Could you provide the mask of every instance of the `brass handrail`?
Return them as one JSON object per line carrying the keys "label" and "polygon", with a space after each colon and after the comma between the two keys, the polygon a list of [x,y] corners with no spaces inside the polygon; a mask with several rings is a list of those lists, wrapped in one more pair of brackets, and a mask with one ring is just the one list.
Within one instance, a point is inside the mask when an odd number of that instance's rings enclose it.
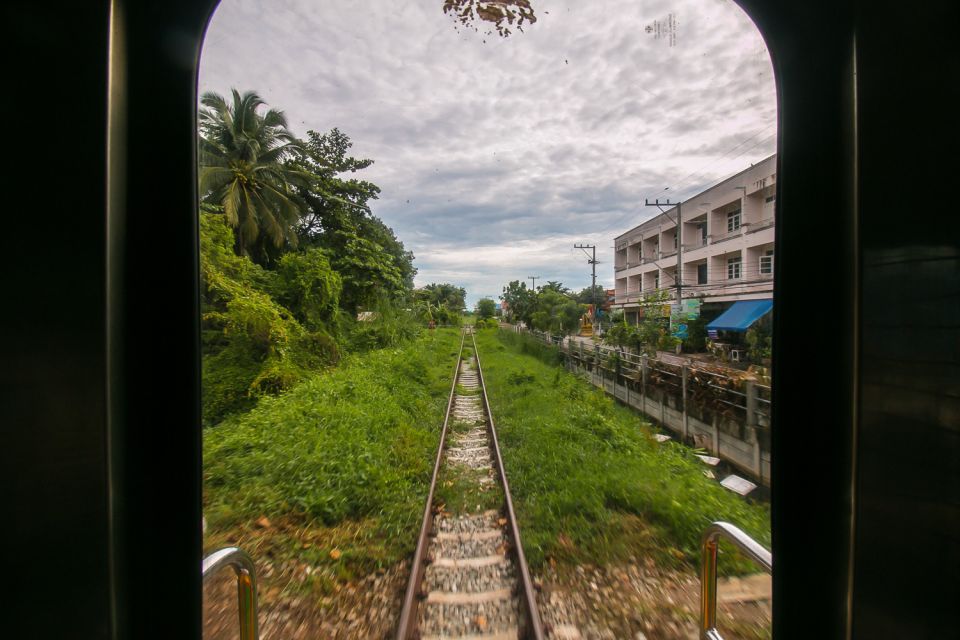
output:
{"label": "brass handrail", "polygon": [[773,558],[771,553],[736,526],[725,522],[714,522],[704,532],[701,545],[701,565],[700,636],[701,640],[723,640],[716,628],[717,586],[717,554],[719,539],[724,538],[731,542],[746,555],[756,562],[768,573],[772,573]]}
{"label": "brass handrail", "polygon": [[245,552],[235,547],[227,547],[214,552],[203,559],[202,570],[203,583],[225,566],[231,567],[237,575],[240,633],[240,640],[259,640],[257,601],[258,603],[256,573],[253,561]]}

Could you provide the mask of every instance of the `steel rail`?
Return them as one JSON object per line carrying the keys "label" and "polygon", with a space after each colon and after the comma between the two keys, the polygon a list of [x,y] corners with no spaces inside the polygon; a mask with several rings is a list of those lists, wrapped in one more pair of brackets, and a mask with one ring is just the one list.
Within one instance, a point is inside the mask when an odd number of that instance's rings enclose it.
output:
{"label": "steel rail", "polygon": [[413,637],[416,630],[416,602],[419,587],[425,571],[425,558],[428,546],[428,542],[433,523],[432,510],[436,485],[443,458],[449,421],[454,401],[466,333],[462,333],[449,396],[429,489],[425,504],[423,521],[418,539],[408,584],[403,602],[396,636],[397,640],[406,640]]}
{"label": "steel rail", "polygon": [[245,552],[235,547],[227,547],[214,552],[203,559],[202,568],[202,579],[204,583],[213,575],[223,568],[229,566],[234,570],[237,580],[240,632],[240,640],[259,640],[257,583],[255,566],[252,560]]}
{"label": "steel rail", "polygon": [[485,410],[487,415],[488,426],[505,500],[506,513],[509,523],[510,531],[520,573],[528,617],[529,627],[527,637],[536,640],[543,640],[545,636],[542,623],[539,616],[534,589],[521,541],[519,529],[506,474],[502,459],[495,425],[486,390],[479,352],[476,345],[475,336],[471,334],[482,396]]}

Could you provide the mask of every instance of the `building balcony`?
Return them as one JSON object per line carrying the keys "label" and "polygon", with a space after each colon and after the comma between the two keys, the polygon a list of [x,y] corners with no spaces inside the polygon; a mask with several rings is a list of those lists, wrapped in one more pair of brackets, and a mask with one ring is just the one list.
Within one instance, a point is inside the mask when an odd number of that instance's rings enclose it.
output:
{"label": "building balcony", "polygon": [[753,233],[774,226],[775,222],[774,217],[769,217],[753,223],[745,223],[744,227],[746,227],[746,233]]}
{"label": "building balcony", "polygon": [[746,226],[742,226],[732,231],[724,231],[720,233],[713,233],[708,236],[708,244],[715,244],[734,238],[742,237],[746,231]]}
{"label": "building balcony", "polygon": [[641,291],[638,289],[617,292],[615,296],[615,304],[625,304],[638,301],[641,296]]}

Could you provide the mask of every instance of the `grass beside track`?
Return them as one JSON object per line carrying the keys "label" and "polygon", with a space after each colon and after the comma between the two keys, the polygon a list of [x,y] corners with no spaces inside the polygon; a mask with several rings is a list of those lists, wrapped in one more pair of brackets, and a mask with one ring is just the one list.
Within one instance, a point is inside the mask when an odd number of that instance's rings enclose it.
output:
{"label": "grass beside track", "polygon": [[[731,493],[703,475],[704,468],[690,449],[671,441],[662,444],[651,438],[652,428],[632,411],[617,404],[592,385],[541,359],[522,337],[502,331],[480,331],[477,336],[478,350],[527,557],[533,567],[547,561],[599,564],[650,555],[666,566],[698,562],[701,533],[710,522],[723,519],[738,526],[769,548],[770,540],[769,510]],[[745,559],[728,557],[720,563],[723,573],[752,570]]]}
{"label": "grass beside track", "polygon": [[334,581],[389,566],[412,552],[417,537],[460,340],[458,329],[438,329],[400,347],[371,352],[345,360],[337,368],[319,374],[281,396],[262,399],[254,410],[204,430],[204,509],[210,530],[205,543],[208,548],[226,543],[243,544],[253,553],[332,569],[325,579]]}

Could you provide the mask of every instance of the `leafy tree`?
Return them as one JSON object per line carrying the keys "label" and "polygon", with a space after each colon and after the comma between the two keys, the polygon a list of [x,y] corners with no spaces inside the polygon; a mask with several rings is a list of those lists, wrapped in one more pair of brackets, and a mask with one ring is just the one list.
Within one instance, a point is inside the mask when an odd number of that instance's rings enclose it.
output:
{"label": "leafy tree", "polygon": [[707,329],[706,330],[707,321],[701,316],[698,317],[687,321],[687,337],[683,339],[683,347],[686,351],[695,353],[706,351]]}
{"label": "leafy tree", "polygon": [[310,248],[303,252],[293,252],[283,255],[275,271],[279,277],[278,298],[282,304],[293,311],[298,321],[310,329],[329,328],[335,319],[342,287],[342,277],[331,267],[328,257],[322,249]]}
{"label": "leafy tree", "polygon": [[395,300],[403,295],[405,288],[402,271],[397,265],[393,256],[383,251],[383,246],[349,231],[336,231],[341,249],[332,256],[332,264],[341,277],[343,285],[341,300],[341,306],[353,316],[361,307],[370,308]]}
{"label": "leafy tree", "polygon": [[266,103],[255,93],[232,90],[232,104],[217,93],[205,93],[201,99],[200,124],[200,193],[204,202],[220,209],[236,232],[235,249],[239,255],[249,255],[261,263],[269,262],[279,249],[298,245],[297,224],[307,205],[293,187],[306,184],[310,176],[282,162],[299,150],[299,144],[287,127],[287,122],[281,111],[270,109],[261,115],[258,110]]}
{"label": "leafy tree", "polygon": [[583,304],[591,304],[602,305],[606,299],[606,290],[601,285],[597,285],[590,287],[586,287],[576,294],[577,301]]}
{"label": "leafy tree", "polygon": [[539,288],[539,292],[549,291],[553,291],[564,295],[569,296],[571,293],[570,289],[566,287],[560,282],[551,280],[546,283]]}
{"label": "leafy tree", "polygon": [[531,315],[534,310],[536,296],[535,292],[527,288],[525,283],[518,280],[513,280],[504,288],[500,299],[507,304],[507,314],[509,321],[523,321],[530,325],[531,322]]}
{"label": "leafy tree", "polygon": [[430,283],[424,287],[413,291],[412,296],[418,315],[426,321],[432,320],[440,324],[447,324],[460,325],[461,317],[465,304],[465,289],[449,283]]}
{"label": "leafy tree", "polygon": [[[387,280],[381,283],[369,283],[374,286],[366,293],[358,293],[364,287],[362,282],[347,283],[345,274],[344,303],[353,312],[358,305],[370,304],[372,297],[378,298],[385,294],[391,299],[412,289],[416,269],[413,265],[414,257],[395,236],[394,232],[377,217],[370,213],[369,202],[377,198],[380,191],[378,186],[368,181],[342,178],[342,173],[354,173],[370,166],[373,160],[358,159],[348,155],[352,143],[347,135],[334,128],[328,134],[309,131],[296,156],[288,161],[288,166],[309,177],[308,184],[298,186],[299,195],[308,206],[297,230],[301,244],[326,248],[334,265],[353,264],[359,249],[379,250],[389,258],[371,266],[366,275],[374,278],[377,270],[386,275]],[[393,280],[395,275],[399,280],[399,287]],[[358,245],[357,239],[365,241]]]}
{"label": "leafy tree", "polygon": [[483,298],[478,301],[477,306],[477,312],[480,320],[484,320],[489,318],[493,318],[496,312],[496,304],[491,298]]}
{"label": "leafy tree", "polygon": [[433,305],[443,306],[459,312],[465,308],[465,299],[466,293],[464,287],[458,287],[450,283],[430,283],[420,289],[414,290],[414,296],[415,300],[429,300]]}
{"label": "leafy tree", "polygon": [[573,299],[553,289],[547,289],[537,294],[535,311],[531,315],[531,322],[534,328],[557,334],[569,335],[578,331],[580,319],[584,311],[584,307]]}

